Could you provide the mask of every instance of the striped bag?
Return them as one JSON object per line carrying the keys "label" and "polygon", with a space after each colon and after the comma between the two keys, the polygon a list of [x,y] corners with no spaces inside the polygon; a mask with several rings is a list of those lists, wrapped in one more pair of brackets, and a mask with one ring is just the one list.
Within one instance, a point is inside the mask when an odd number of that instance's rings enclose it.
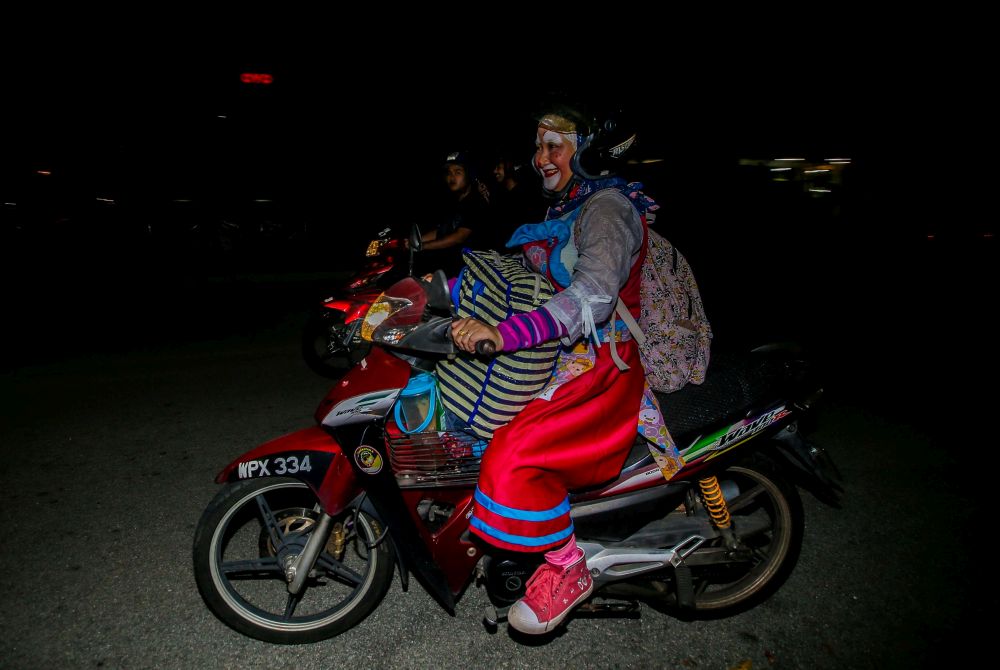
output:
{"label": "striped bag", "polygon": [[[532,348],[500,354],[488,359],[461,356],[454,359],[441,361],[436,367],[442,404],[467,425],[469,430],[483,439],[490,439],[495,430],[509,422],[522,408],[542,391],[550,378],[559,354],[559,341],[553,340]],[[526,269],[515,256],[502,256],[495,252],[466,250],[463,254],[466,266],[460,273],[456,288],[458,317],[473,317],[493,326],[516,313],[529,312],[547,301],[554,293],[551,283],[543,276]]]}

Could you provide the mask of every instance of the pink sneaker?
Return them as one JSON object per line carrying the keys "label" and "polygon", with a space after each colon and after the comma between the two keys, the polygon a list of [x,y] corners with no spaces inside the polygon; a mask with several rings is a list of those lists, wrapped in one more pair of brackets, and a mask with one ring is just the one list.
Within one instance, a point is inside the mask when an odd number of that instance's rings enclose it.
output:
{"label": "pink sneaker", "polygon": [[526,595],[512,606],[508,613],[508,622],[515,629],[526,634],[542,634],[555,629],[574,607],[586,600],[593,591],[594,584],[586,564],[585,557],[581,555],[579,559],[565,568],[560,568],[546,562],[541,565],[527,583]]}

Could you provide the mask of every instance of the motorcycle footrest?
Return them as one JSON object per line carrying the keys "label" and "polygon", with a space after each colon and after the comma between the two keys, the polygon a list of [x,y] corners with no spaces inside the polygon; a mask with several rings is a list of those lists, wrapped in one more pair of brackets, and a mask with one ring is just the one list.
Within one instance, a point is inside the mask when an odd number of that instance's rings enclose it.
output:
{"label": "motorcycle footrest", "polygon": [[577,607],[573,612],[574,616],[598,616],[617,617],[638,618],[641,613],[641,607],[638,601],[632,600],[621,602],[606,602],[596,603],[592,601],[585,602]]}
{"label": "motorcycle footrest", "polygon": [[675,567],[675,584],[678,607],[685,609],[693,609],[695,604],[695,597],[692,573],[689,566],[682,564]]}

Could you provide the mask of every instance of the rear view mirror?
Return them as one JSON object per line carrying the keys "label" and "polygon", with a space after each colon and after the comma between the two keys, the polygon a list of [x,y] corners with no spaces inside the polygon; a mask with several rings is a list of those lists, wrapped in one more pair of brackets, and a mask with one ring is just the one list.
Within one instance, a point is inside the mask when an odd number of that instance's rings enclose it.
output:
{"label": "rear view mirror", "polygon": [[428,307],[439,312],[451,313],[452,307],[451,299],[446,276],[443,270],[438,270],[433,273],[427,292]]}
{"label": "rear view mirror", "polygon": [[409,239],[409,275],[413,277],[414,255],[422,249],[422,237],[419,229],[417,225],[413,224],[411,228]]}

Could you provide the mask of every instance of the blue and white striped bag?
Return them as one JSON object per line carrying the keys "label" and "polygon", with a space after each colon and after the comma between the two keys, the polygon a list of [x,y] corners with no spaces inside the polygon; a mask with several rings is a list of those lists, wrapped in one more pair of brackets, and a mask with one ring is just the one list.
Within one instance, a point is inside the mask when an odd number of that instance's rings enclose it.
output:
{"label": "blue and white striped bag", "polygon": [[[469,430],[481,438],[490,439],[494,431],[507,423],[544,389],[553,371],[560,347],[557,339],[531,348],[498,355],[488,359],[464,356],[440,362],[436,367],[442,404],[468,426]],[[473,317],[493,326],[514,314],[532,311],[552,297],[554,290],[548,278],[526,269],[515,256],[502,256],[495,252],[466,250],[463,254],[466,265],[456,282],[458,317]]]}

